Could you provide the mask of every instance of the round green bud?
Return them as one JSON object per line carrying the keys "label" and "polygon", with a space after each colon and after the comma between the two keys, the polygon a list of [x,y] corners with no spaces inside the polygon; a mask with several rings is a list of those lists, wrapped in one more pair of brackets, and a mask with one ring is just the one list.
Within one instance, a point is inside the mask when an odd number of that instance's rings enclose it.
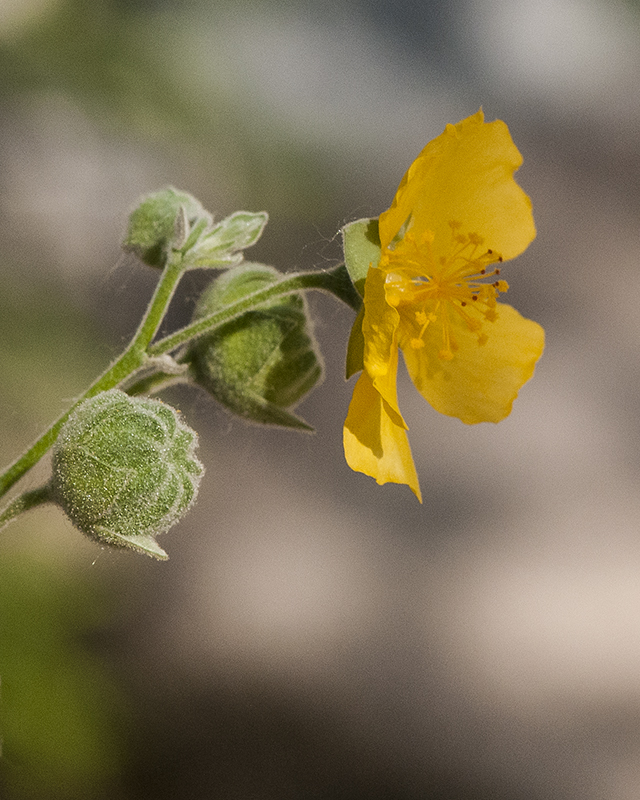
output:
{"label": "round green bud", "polygon": [[195,499],[204,468],[195,455],[197,435],[183,420],[174,408],[157,400],[131,397],[116,388],[84,401],[74,410],[62,429],[53,450],[52,496],[81,531],[101,543],[133,549],[161,559],[168,557],[153,538],[168,529],[184,515]]}
{"label": "round green bud", "polygon": [[185,245],[189,233],[192,229],[209,227],[212,217],[193,196],[187,193],[170,187],[144,197],[129,217],[127,233],[122,245],[125,250],[132,252],[149,266],[163,268],[171,248],[180,250]]}
{"label": "round green bud", "polygon": [[[210,333],[196,339],[185,357],[190,363],[193,379],[233,413],[251,422],[312,430],[310,426],[290,411],[323,377],[323,367],[312,332],[304,296],[299,293],[278,297],[242,315]],[[194,319],[200,319],[252,293],[265,288],[282,276],[276,269],[262,264],[247,262],[241,266],[231,269],[213,281],[202,294],[194,312]]]}

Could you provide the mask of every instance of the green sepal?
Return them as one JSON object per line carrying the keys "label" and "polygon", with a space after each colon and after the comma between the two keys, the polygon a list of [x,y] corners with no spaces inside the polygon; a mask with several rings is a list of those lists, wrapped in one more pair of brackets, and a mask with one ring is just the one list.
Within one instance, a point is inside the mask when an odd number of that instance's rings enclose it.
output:
{"label": "green sepal", "polygon": [[359,311],[362,306],[362,297],[356,288],[345,265],[343,263],[329,272],[332,276],[331,287],[327,286],[327,291],[331,291],[332,294],[354,310]]}
{"label": "green sepal", "polygon": [[268,220],[268,214],[264,212],[254,212],[238,211],[214,225],[212,229],[203,233],[193,245],[188,241],[185,248],[184,265],[186,269],[206,268],[223,269],[238,265],[243,259],[243,250],[255,244],[260,237]]}
{"label": "green sepal", "polygon": [[380,261],[381,251],[377,218],[369,218],[355,221],[346,225],[342,229],[345,264],[353,283],[362,298],[364,296],[364,287],[367,273],[371,266],[377,267]]}
{"label": "green sepal", "polygon": [[347,380],[353,375],[360,371],[364,368],[364,351],[365,343],[362,329],[362,325],[364,318],[364,305],[360,310],[352,327],[348,343],[346,361],[345,377]]}
{"label": "green sepal", "polygon": [[115,537],[109,529],[96,526],[95,530],[91,537],[104,544],[116,547],[131,549],[137,552],[150,556],[159,560],[168,560],[168,554],[160,547],[155,539],[152,535],[139,534],[135,535],[127,535],[120,533]]}
{"label": "green sepal", "polygon": [[[377,267],[380,261],[381,251],[377,218],[356,220],[342,228],[345,264],[353,283],[362,298],[364,293],[366,277],[370,267]],[[364,305],[360,310],[351,331],[347,349],[346,366],[345,374],[347,379],[364,368],[364,338],[362,330],[362,325],[364,317]]]}
{"label": "green sepal", "polygon": [[163,268],[171,249],[181,250],[194,240],[194,231],[203,231],[211,225],[212,217],[192,195],[169,187],[163,190],[144,197],[134,211],[130,214],[126,236],[122,244],[124,250],[132,252],[146,264],[156,268]]}
{"label": "green sepal", "polygon": [[[200,337],[189,347],[182,359],[188,362],[193,380],[212,395],[231,412],[250,422],[313,431],[311,427],[291,411],[323,377],[323,367],[308,317],[305,298],[300,292],[278,297],[247,312],[210,333]],[[275,282],[282,274],[270,266],[249,262],[226,272],[211,283],[203,293],[194,312],[195,321]]]}

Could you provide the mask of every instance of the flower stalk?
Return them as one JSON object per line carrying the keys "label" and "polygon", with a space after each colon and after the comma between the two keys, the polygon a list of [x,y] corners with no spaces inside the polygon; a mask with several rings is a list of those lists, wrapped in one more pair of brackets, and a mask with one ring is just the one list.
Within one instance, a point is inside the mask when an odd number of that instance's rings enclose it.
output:
{"label": "flower stalk", "polygon": [[4,496],[46,453],[54,444],[62,427],[75,407],[85,400],[101,392],[116,387],[130,375],[143,366],[148,357],[147,348],[158,329],[179,282],[182,272],[181,263],[182,255],[175,252],[167,263],[147,310],[133,339],[125,351],[82,395],[64,414],[59,417],[41,437],[0,476],[0,497]]}
{"label": "flower stalk", "polygon": [[51,501],[50,486],[51,485],[47,484],[34,490],[26,491],[13,499],[4,509],[0,514],[0,530],[10,523],[14,519],[21,514],[33,508]]}
{"label": "flower stalk", "polygon": [[[158,358],[217,328],[272,299],[303,290],[318,290],[330,293],[354,309],[359,307],[361,300],[353,286],[344,265],[322,272],[307,272],[288,275],[265,289],[256,292],[151,344],[162,322],[180,279],[184,273],[182,251],[171,251],[153,296],[135,335],[122,355],[81,395],[71,407],[54,422],[36,442],[0,475],[0,499],[53,447],[62,427],[71,413],[80,403],[100,393],[119,386],[128,380],[133,382],[128,390],[131,395],[161,388],[180,380],[180,376],[163,372],[159,366],[151,373],[135,382],[135,374],[145,369],[157,358],[157,364],[162,363]],[[0,515],[1,521],[7,513],[7,522],[28,508],[11,503]],[[39,502],[46,502],[43,494]]]}
{"label": "flower stalk", "polygon": [[270,300],[304,290],[321,290],[332,294],[357,311],[361,304],[361,299],[348,278],[344,264],[330,271],[297,273],[285,277],[266,288],[255,292],[221,310],[196,321],[170,335],[159,340],[148,348],[147,355],[154,357],[173,351],[178,347],[200,336],[213,330]]}

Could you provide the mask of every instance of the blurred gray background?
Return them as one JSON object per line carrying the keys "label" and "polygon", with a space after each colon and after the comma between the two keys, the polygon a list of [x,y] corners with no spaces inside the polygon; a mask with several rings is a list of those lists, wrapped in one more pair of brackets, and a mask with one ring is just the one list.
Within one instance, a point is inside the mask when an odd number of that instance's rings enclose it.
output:
{"label": "blurred gray background", "polygon": [[[532,198],[539,235],[523,256],[507,265],[508,302],[547,328],[547,351],[505,422],[471,427],[433,412],[402,375],[399,388],[425,501],[421,507],[406,487],[383,486],[346,468],[340,436],[352,386],[343,380],[345,346],[354,315],[329,297],[309,296],[326,368],[326,381],[300,408],[316,436],[245,426],[200,392],[175,390],[164,394],[199,432],[206,474],[196,508],[161,540],[170,562],[101,550],[78,534],[56,509],[43,508],[22,517],[0,536],[0,796],[9,800],[107,800],[331,798],[386,800],[636,800],[640,795],[640,316],[637,276],[640,262],[640,7],[630,0],[356,0],[349,2],[202,0],[0,0],[0,456],[13,460],[124,347],[144,309],[158,275],[120,252],[128,212],[141,194],[171,184],[191,192],[220,217],[239,208],[270,211],[271,222],[250,256],[286,270],[338,264],[340,225],[387,209],[404,171],[430,138],[483,106],[487,119],[504,118],[525,160],[517,179]],[[188,275],[168,322],[184,323],[208,275]],[[48,469],[45,463],[23,485],[37,485]]]}

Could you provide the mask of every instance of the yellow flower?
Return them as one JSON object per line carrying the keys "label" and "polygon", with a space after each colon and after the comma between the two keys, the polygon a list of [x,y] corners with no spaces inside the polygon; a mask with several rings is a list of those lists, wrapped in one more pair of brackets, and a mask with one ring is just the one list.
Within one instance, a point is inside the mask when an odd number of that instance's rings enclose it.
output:
{"label": "yellow flower", "polygon": [[364,289],[362,373],[355,387],[344,429],[345,457],[351,468],[374,477],[378,483],[406,483],[421,500],[418,480],[402,415],[397,404],[396,379],[399,347],[414,385],[435,410],[469,423],[498,422],[508,415],[520,388],[531,377],[544,346],[544,329],[496,299],[509,288],[501,273],[502,262],[521,254],[536,236],[530,201],[512,176],[523,161],[503,121],[485,123],[482,111],[446,129],[425,147],[403,178],[390,208],[379,217],[380,262],[369,266]]}

